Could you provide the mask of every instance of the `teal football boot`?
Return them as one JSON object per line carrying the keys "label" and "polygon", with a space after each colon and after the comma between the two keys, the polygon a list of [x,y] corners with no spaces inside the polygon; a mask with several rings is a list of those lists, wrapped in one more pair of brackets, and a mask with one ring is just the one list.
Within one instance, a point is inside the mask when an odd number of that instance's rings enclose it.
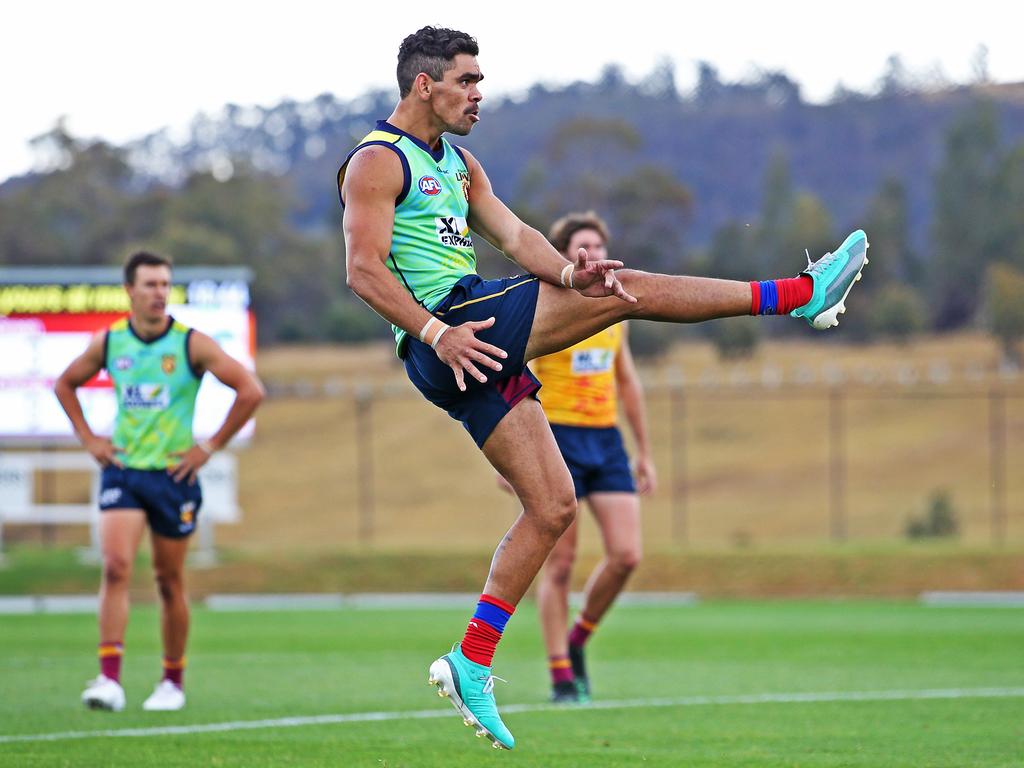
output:
{"label": "teal football boot", "polygon": [[464,656],[457,643],[450,652],[430,664],[428,682],[438,688],[438,695],[447,698],[461,715],[466,726],[475,727],[478,738],[486,735],[495,749],[513,749],[516,741],[499,716],[493,692],[494,681],[502,679],[491,675],[491,668],[475,663]]}
{"label": "teal football boot", "polygon": [[858,230],[848,236],[841,246],[834,253],[827,253],[812,264],[808,256],[808,267],[799,274],[810,276],[813,282],[813,292],[811,300],[803,306],[792,311],[791,316],[804,318],[814,329],[823,330],[839,324],[838,315],[846,311],[845,301],[854,283],[860,280],[863,267],[868,263],[867,254],[868,243],[865,232]]}

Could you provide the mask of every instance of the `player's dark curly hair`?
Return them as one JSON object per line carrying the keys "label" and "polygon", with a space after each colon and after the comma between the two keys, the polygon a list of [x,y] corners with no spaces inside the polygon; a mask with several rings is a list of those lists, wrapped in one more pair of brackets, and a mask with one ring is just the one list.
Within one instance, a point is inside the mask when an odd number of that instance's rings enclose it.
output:
{"label": "player's dark curly hair", "polygon": [[436,81],[443,79],[444,72],[452,67],[452,62],[457,54],[479,55],[479,48],[476,39],[465,33],[450,29],[427,26],[404,38],[398,54],[397,77],[401,98],[408,96],[416,77],[421,72],[426,74]]}
{"label": "player's dark curly hair", "polygon": [[143,251],[139,251],[131,255],[126,261],[123,267],[124,281],[126,285],[134,285],[136,273],[139,266],[165,266],[172,269],[172,263],[169,258],[149,252]]}
{"label": "player's dark curly hair", "polygon": [[596,212],[592,211],[569,213],[553,223],[547,238],[554,248],[565,255],[573,235],[580,230],[589,229],[596,231],[607,246],[610,240],[610,233],[606,223]]}

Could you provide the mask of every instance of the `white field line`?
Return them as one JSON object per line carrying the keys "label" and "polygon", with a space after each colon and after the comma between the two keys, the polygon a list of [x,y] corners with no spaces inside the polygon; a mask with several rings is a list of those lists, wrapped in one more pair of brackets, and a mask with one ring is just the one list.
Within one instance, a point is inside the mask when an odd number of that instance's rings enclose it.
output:
{"label": "white field line", "polygon": [[[500,707],[503,714],[543,712],[570,712],[583,715],[589,710],[600,710],[727,705],[933,700],[985,698],[1024,698],[1024,687],[1012,688],[966,688],[848,692],[776,693],[614,700],[594,702],[583,707],[567,707],[548,704],[519,704]],[[0,735],[0,743],[60,741],[86,738],[167,736],[338,724],[452,717],[452,709],[445,707],[431,710],[353,713],[173,726],[57,732],[36,734]]]}

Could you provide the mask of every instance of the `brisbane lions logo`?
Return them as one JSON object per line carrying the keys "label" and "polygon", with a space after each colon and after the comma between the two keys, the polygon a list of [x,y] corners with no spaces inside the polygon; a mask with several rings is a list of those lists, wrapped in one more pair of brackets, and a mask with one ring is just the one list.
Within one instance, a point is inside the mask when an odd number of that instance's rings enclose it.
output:
{"label": "brisbane lions logo", "polygon": [[420,178],[418,184],[420,191],[424,194],[430,196],[434,196],[440,193],[442,189],[441,185],[438,180],[431,176],[427,175]]}

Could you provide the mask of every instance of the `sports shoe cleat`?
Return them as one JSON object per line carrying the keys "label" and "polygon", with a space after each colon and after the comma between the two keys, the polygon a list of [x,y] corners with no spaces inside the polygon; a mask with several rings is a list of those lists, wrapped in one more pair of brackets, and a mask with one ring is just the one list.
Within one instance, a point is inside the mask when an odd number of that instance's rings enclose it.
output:
{"label": "sports shoe cleat", "polygon": [[860,280],[863,267],[869,262],[866,255],[868,247],[867,235],[861,230],[857,230],[848,236],[841,246],[834,253],[827,253],[812,264],[808,256],[808,267],[799,274],[810,276],[814,284],[812,298],[807,304],[791,312],[792,317],[803,317],[816,330],[824,330],[839,324],[837,315],[846,312],[845,301],[854,283]]}
{"label": "sports shoe cleat", "polygon": [[184,692],[176,684],[169,680],[163,679],[156,686],[153,693],[143,702],[143,709],[147,711],[175,711],[184,708],[186,700]]}
{"label": "sports shoe cleat", "polygon": [[575,704],[579,703],[579,698],[575,681],[564,681],[553,684],[550,702],[554,704]]}
{"label": "sports shoe cleat", "polygon": [[590,703],[590,689],[589,680],[586,670],[584,654],[584,646],[569,644],[568,649],[568,653],[574,677],[574,682],[577,692],[577,701],[580,703]]}
{"label": "sports shoe cleat", "polygon": [[88,708],[118,712],[124,709],[126,699],[123,687],[116,681],[102,674],[87,683],[87,687],[81,696],[82,703]]}
{"label": "sports shoe cleat", "polygon": [[495,749],[513,749],[515,745],[514,738],[502,721],[498,713],[493,692],[494,681],[502,679],[491,675],[491,668],[475,663],[464,656],[458,643],[450,652],[430,664],[428,683],[437,686],[439,696],[450,700],[455,709],[462,715],[464,724],[469,727],[475,727],[478,738],[486,735]]}

